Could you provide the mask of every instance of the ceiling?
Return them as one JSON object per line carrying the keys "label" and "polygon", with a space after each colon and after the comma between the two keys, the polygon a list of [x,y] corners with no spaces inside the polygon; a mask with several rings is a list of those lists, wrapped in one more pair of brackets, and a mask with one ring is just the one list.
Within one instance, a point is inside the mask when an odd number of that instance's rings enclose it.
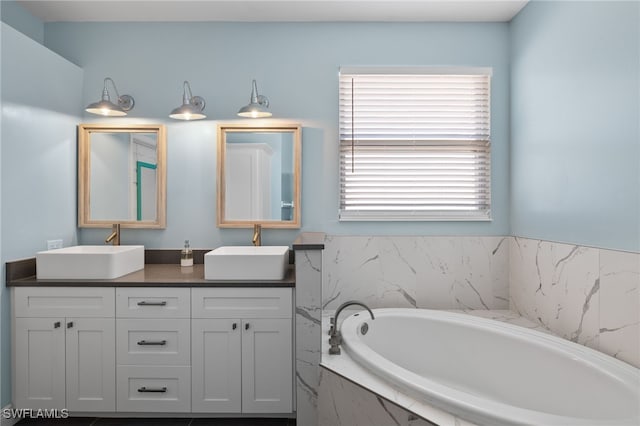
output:
{"label": "ceiling", "polygon": [[83,22],[116,21],[161,22],[174,21],[194,22],[201,21],[251,22],[268,21],[305,22],[350,21],[389,22],[508,22],[527,4],[528,0],[354,0],[183,0],[69,0],[65,1],[51,0],[38,1],[32,0],[17,0],[32,14],[45,22]]}

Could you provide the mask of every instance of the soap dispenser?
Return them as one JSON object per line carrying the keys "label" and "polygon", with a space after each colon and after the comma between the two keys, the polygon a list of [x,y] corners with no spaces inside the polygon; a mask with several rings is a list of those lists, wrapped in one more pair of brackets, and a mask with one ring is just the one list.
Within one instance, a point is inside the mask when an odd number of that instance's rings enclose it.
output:
{"label": "soap dispenser", "polygon": [[193,255],[192,251],[190,247],[189,240],[185,240],[184,248],[182,249],[181,254],[181,267],[188,267],[193,266]]}

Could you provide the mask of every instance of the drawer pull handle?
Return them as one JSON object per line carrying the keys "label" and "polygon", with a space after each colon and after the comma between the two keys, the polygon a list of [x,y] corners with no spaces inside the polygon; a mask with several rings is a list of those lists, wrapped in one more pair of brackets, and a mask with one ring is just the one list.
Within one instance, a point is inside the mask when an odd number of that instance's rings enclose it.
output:
{"label": "drawer pull handle", "polygon": [[245,325],[245,330],[249,330],[250,326],[249,322],[248,324],[247,322]]}
{"label": "drawer pull handle", "polygon": [[232,326],[232,330],[236,330],[237,328],[237,323],[233,323]]}
{"label": "drawer pull handle", "polygon": [[152,341],[140,340],[142,341],[138,341],[137,344],[143,346],[163,346],[167,344],[167,342],[166,340],[156,341]]}
{"label": "drawer pull handle", "polygon": [[61,323],[62,322],[58,321],[54,323],[54,328],[59,328],[61,327]]}
{"label": "drawer pull handle", "polygon": [[138,391],[138,392],[143,393],[165,393],[167,392],[167,388],[166,387],[158,388],[147,388],[143,386],[144,387],[139,388]]}
{"label": "drawer pull handle", "polygon": [[73,321],[67,323],[67,327],[68,329],[73,327]]}
{"label": "drawer pull handle", "polygon": [[166,306],[167,304],[167,302],[165,301],[157,302],[141,301],[136,304],[139,306]]}

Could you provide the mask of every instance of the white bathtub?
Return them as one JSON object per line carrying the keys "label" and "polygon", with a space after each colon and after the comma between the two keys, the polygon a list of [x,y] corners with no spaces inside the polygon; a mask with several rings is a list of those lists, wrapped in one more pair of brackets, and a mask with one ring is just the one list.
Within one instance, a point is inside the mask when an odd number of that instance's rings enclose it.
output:
{"label": "white bathtub", "polygon": [[[465,419],[481,425],[528,425],[589,426],[640,425],[640,370],[604,354],[560,338],[506,323],[449,312],[415,309],[375,309],[376,320],[372,321],[365,310],[342,321],[343,347],[353,359],[375,374],[402,389],[408,394]],[[365,335],[361,334],[361,325],[366,322],[369,328]]]}

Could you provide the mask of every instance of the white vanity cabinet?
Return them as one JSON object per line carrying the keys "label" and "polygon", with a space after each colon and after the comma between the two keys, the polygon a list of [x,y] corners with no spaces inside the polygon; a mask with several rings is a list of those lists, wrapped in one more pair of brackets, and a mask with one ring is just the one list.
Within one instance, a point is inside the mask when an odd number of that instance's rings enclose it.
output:
{"label": "white vanity cabinet", "polygon": [[192,411],[215,413],[292,413],[293,372],[292,357],[292,289],[285,288],[193,288],[192,293]]}
{"label": "white vanity cabinet", "polygon": [[115,412],[115,354],[113,350],[115,342],[114,288],[20,287],[13,290],[13,352],[14,366],[13,373],[14,401],[15,408],[50,409],[67,408],[71,411],[84,412]]}
{"label": "white vanity cabinet", "polygon": [[191,371],[190,288],[181,288],[126,287],[116,289],[116,347],[117,369],[117,411],[122,412],[153,412],[158,413],[189,412],[191,408]]}
{"label": "white vanity cabinet", "polygon": [[13,316],[13,403],[16,409],[67,409],[72,413],[144,413],[289,414],[293,413],[293,289],[280,287],[62,287],[32,286],[12,288]]}

